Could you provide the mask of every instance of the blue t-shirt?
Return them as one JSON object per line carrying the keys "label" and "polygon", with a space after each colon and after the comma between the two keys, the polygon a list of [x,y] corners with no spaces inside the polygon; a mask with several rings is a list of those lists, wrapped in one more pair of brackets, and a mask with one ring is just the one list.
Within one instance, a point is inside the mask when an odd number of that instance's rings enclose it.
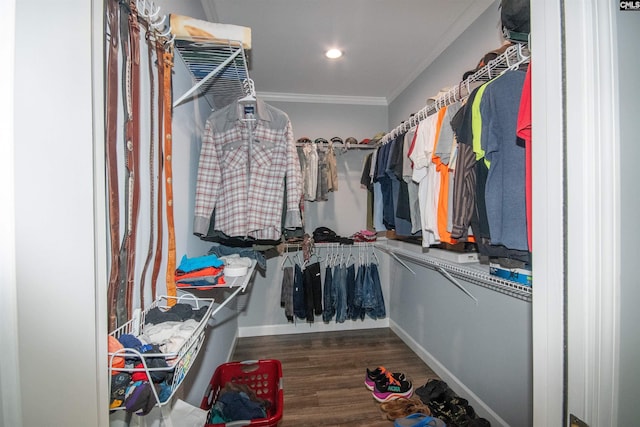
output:
{"label": "blue t-shirt", "polygon": [[490,229],[491,245],[503,245],[511,249],[528,250],[526,219],[525,190],[525,152],[524,145],[518,143],[516,132],[516,125],[521,94],[525,76],[524,71],[508,71],[487,85],[481,101],[480,108],[482,120],[482,135],[481,146],[485,153],[485,158],[491,162],[486,182],[485,196],[486,210]]}

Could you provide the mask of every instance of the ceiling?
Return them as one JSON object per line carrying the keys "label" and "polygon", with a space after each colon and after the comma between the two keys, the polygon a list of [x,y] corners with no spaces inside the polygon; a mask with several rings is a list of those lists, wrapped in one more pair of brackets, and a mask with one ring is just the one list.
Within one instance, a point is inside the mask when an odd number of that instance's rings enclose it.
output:
{"label": "ceiling", "polygon": [[[208,21],[250,27],[252,34],[252,49],[248,54],[250,67],[249,72],[260,95],[291,100],[309,98],[321,102],[322,98],[348,102],[387,105],[397,96],[451,43],[483,12],[492,4],[492,0],[270,0],[201,0]],[[343,57],[336,60],[325,59],[324,52],[331,47],[337,47],[345,51]]]}

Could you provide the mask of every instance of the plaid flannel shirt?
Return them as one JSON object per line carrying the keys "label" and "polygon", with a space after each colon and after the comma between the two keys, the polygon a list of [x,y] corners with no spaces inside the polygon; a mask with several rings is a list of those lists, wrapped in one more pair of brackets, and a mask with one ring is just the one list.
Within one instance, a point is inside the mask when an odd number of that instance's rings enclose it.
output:
{"label": "plaid flannel shirt", "polygon": [[[282,230],[282,213],[286,179],[286,209],[285,228],[296,228],[302,225],[299,206],[301,194],[301,173],[290,121],[285,113],[257,99],[255,107],[255,120],[243,120],[243,106],[236,102],[212,114],[207,120],[203,137],[196,184],[194,234],[206,235],[214,211],[214,228],[232,237],[241,236],[264,240],[279,240]],[[249,142],[250,134],[253,141]]]}

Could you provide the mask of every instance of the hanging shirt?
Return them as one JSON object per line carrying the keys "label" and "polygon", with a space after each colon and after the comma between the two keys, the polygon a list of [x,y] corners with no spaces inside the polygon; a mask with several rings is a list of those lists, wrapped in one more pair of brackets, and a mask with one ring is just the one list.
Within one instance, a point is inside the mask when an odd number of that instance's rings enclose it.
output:
{"label": "hanging shirt", "polygon": [[[472,142],[473,149],[476,154],[476,161],[485,158],[485,153],[481,143],[483,126],[482,121],[483,117],[480,112],[480,107],[483,95],[486,89],[494,80],[492,80],[479,87],[473,101],[472,106]],[[484,161],[488,169],[490,166],[490,162],[486,157]]]}
{"label": "hanging shirt", "polygon": [[525,141],[525,185],[527,228],[527,234],[529,251],[532,252],[532,161],[531,134],[532,130],[531,107],[531,65],[529,64],[526,74],[519,107],[517,127],[517,135]]}
{"label": "hanging shirt", "polygon": [[282,230],[282,207],[285,194],[285,179],[287,187],[285,228],[293,228],[302,226],[298,201],[301,195],[301,174],[290,120],[285,113],[257,99],[254,109],[254,120],[245,120],[241,105],[237,101],[215,112],[206,121],[197,175],[195,202],[194,235],[206,235],[213,213],[215,229],[229,236],[249,236],[257,239],[276,240],[280,238]]}
{"label": "hanging shirt", "polygon": [[508,71],[487,86],[480,107],[483,125],[481,143],[486,157],[490,163],[486,184],[485,201],[492,245],[503,245],[510,249],[526,251],[528,247],[527,239],[525,197],[525,149],[518,141],[516,134],[516,126],[521,95],[525,77],[525,71]]}
{"label": "hanging shirt", "polygon": [[316,201],[316,196],[318,181],[318,153],[315,144],[309,143],[303,147],[303,153],[305,157],[305,168],[302,174],[304,181],[303,188],[305,201]]}
{"label": "hanging shirt", "polygon": [[465,237],[472,222],[474,211],[476,207],[476,160],[471,144],[472,140],[471,127],[471,106],[477,90],[474,90],[469,96],[465,105],[454,117],[451,123],[458,143],[456,156],[455,175],[453,194],[453,204],[451,205],[452,217],[452,223],[451,234],[452,238],[459,239]]}
{"label": "hanging shirt", "polygon": [[412,180],[413,166],[412,162],[409,157],[410,150],[414,143],[418,127],[409,130],[406,134],[404,139],[403,154],[403,178],[407,185],[411,223],[411,234],[416,234],[421,230],[420,209],[418,194],[418,183]]}
{"label": "hanging shirt", "polygon": [[448,225],[449,193],[449,163],[451,150],[454,140],[453,132],[450,121],[460,108],[460,103],[455,103],[446,107],[440,127],[439,136],[434,147],[434,152],[432,156],[432,163],[434,164],[439,175],[439,180],[440,184],[437,205],[437,225],[439,237],[442,242],[453,244],[457,242],[451,238]]}
{"label": "hanging shirt", "polygon": [[428,186],[425,198],[426,202],[425,217],[423,221],[425,225],[424,231],[432,233],[437,244],[441,242],[440,230],[438,222],[440,198],[440,192],[442,175],[438,169],[438,165],[433,161],[437,148],[443,121],[448,107],[442,107],[437,113],[433,115],[436,119],[433,139],[426,152],[429,159],[429,164],[427,170],[427,175],[426,179]]}
{"label": "hanging shirt", "polygon": [[435,217],[435,214],[431,214],[437,207],[435,200],[432,195],[434,190],[435,183],[428,177],[429,173],[429,169],[433,169],[431,176],[435,175],[435,168],[431,161],[431,157],[435,143],[438,114],[434,114],[429,116],[421,122],[417,130],[413,145],[409,151],[409,156],[413,164],[412,180],[418,183],[418,196],[420,207],[420,214],[422,234],[422,247],[428,247],[432,244],[439,243],[437,235],[437,223],[430,222],[429,219]]}
{"label": "hanging shirt", "polygon": [[338,191],[338,180],[337,161],[334,148],[333,143],[329,143],[329,147],[326,154],[327,173],[328,187],[328,191],[333,192]]}

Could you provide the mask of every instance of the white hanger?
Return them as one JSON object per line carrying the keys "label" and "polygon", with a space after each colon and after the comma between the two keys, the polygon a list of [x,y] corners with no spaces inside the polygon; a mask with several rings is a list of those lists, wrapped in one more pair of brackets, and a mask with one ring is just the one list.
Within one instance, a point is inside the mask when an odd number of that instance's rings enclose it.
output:
{"label": "white hanger", "polygon": [[245,90],[246,95],[238,100],[239,103],[244,104],[251,104],[256,102],[255,85],[252,79],[248,78],[243,81],[243,86]]}
{"label": "white hanger", "polygon": [[155,18],[158,14],[160,11],[160,7],[158,6],[156,6],[155,12],[153,9],[153,2],[151,5],[151,10],[149,13],[147,17],[151,19]]}
{"label": "white hanger", "polygon": [[352,248],[350,245],[349,251],[349,255],[347,259],[345,264],[348,265],[350,261],[351,262],[355,263],[356,261],[352,253]]}
{"label": "white hanger", "polygon": [[286,252],[282,261],[280,264],[281,269],[284,269],[286,266],[288,260],[293,268],[294,264],[289,255],[288,252]]}
{"label": "white hanger", "polygon": [[[170,33],[171,35],[171,28],[172,27],[168,26],[165,32],[158,35],[161,37],[165,37],[169,36]],[[173,39],[172,40],[173,42]]]}
{"label": "white hanger", "polygon": [[375,251],[375,248],[372,248],[372,255],[375,261],[375,263],[379,265],[380,264],[379,260]]}
{"label": "white hanger", "polygon": [[142,0],[145,2],[143,4],[140,0],[136,0],[136,7],[138,11],[138,15],[141,15],[142,17],[146,17],[145,12],[146,4],[146,0]]}
{"label": "white hanger", "polygon": [[[165,21],[166,21],[166,15],[161,15],[163,16],[159,19],[154,20],[150,21],[150,23],[154,29],[158,30],[163,26]],[[159,12],[159,7],[158,10]]]}

